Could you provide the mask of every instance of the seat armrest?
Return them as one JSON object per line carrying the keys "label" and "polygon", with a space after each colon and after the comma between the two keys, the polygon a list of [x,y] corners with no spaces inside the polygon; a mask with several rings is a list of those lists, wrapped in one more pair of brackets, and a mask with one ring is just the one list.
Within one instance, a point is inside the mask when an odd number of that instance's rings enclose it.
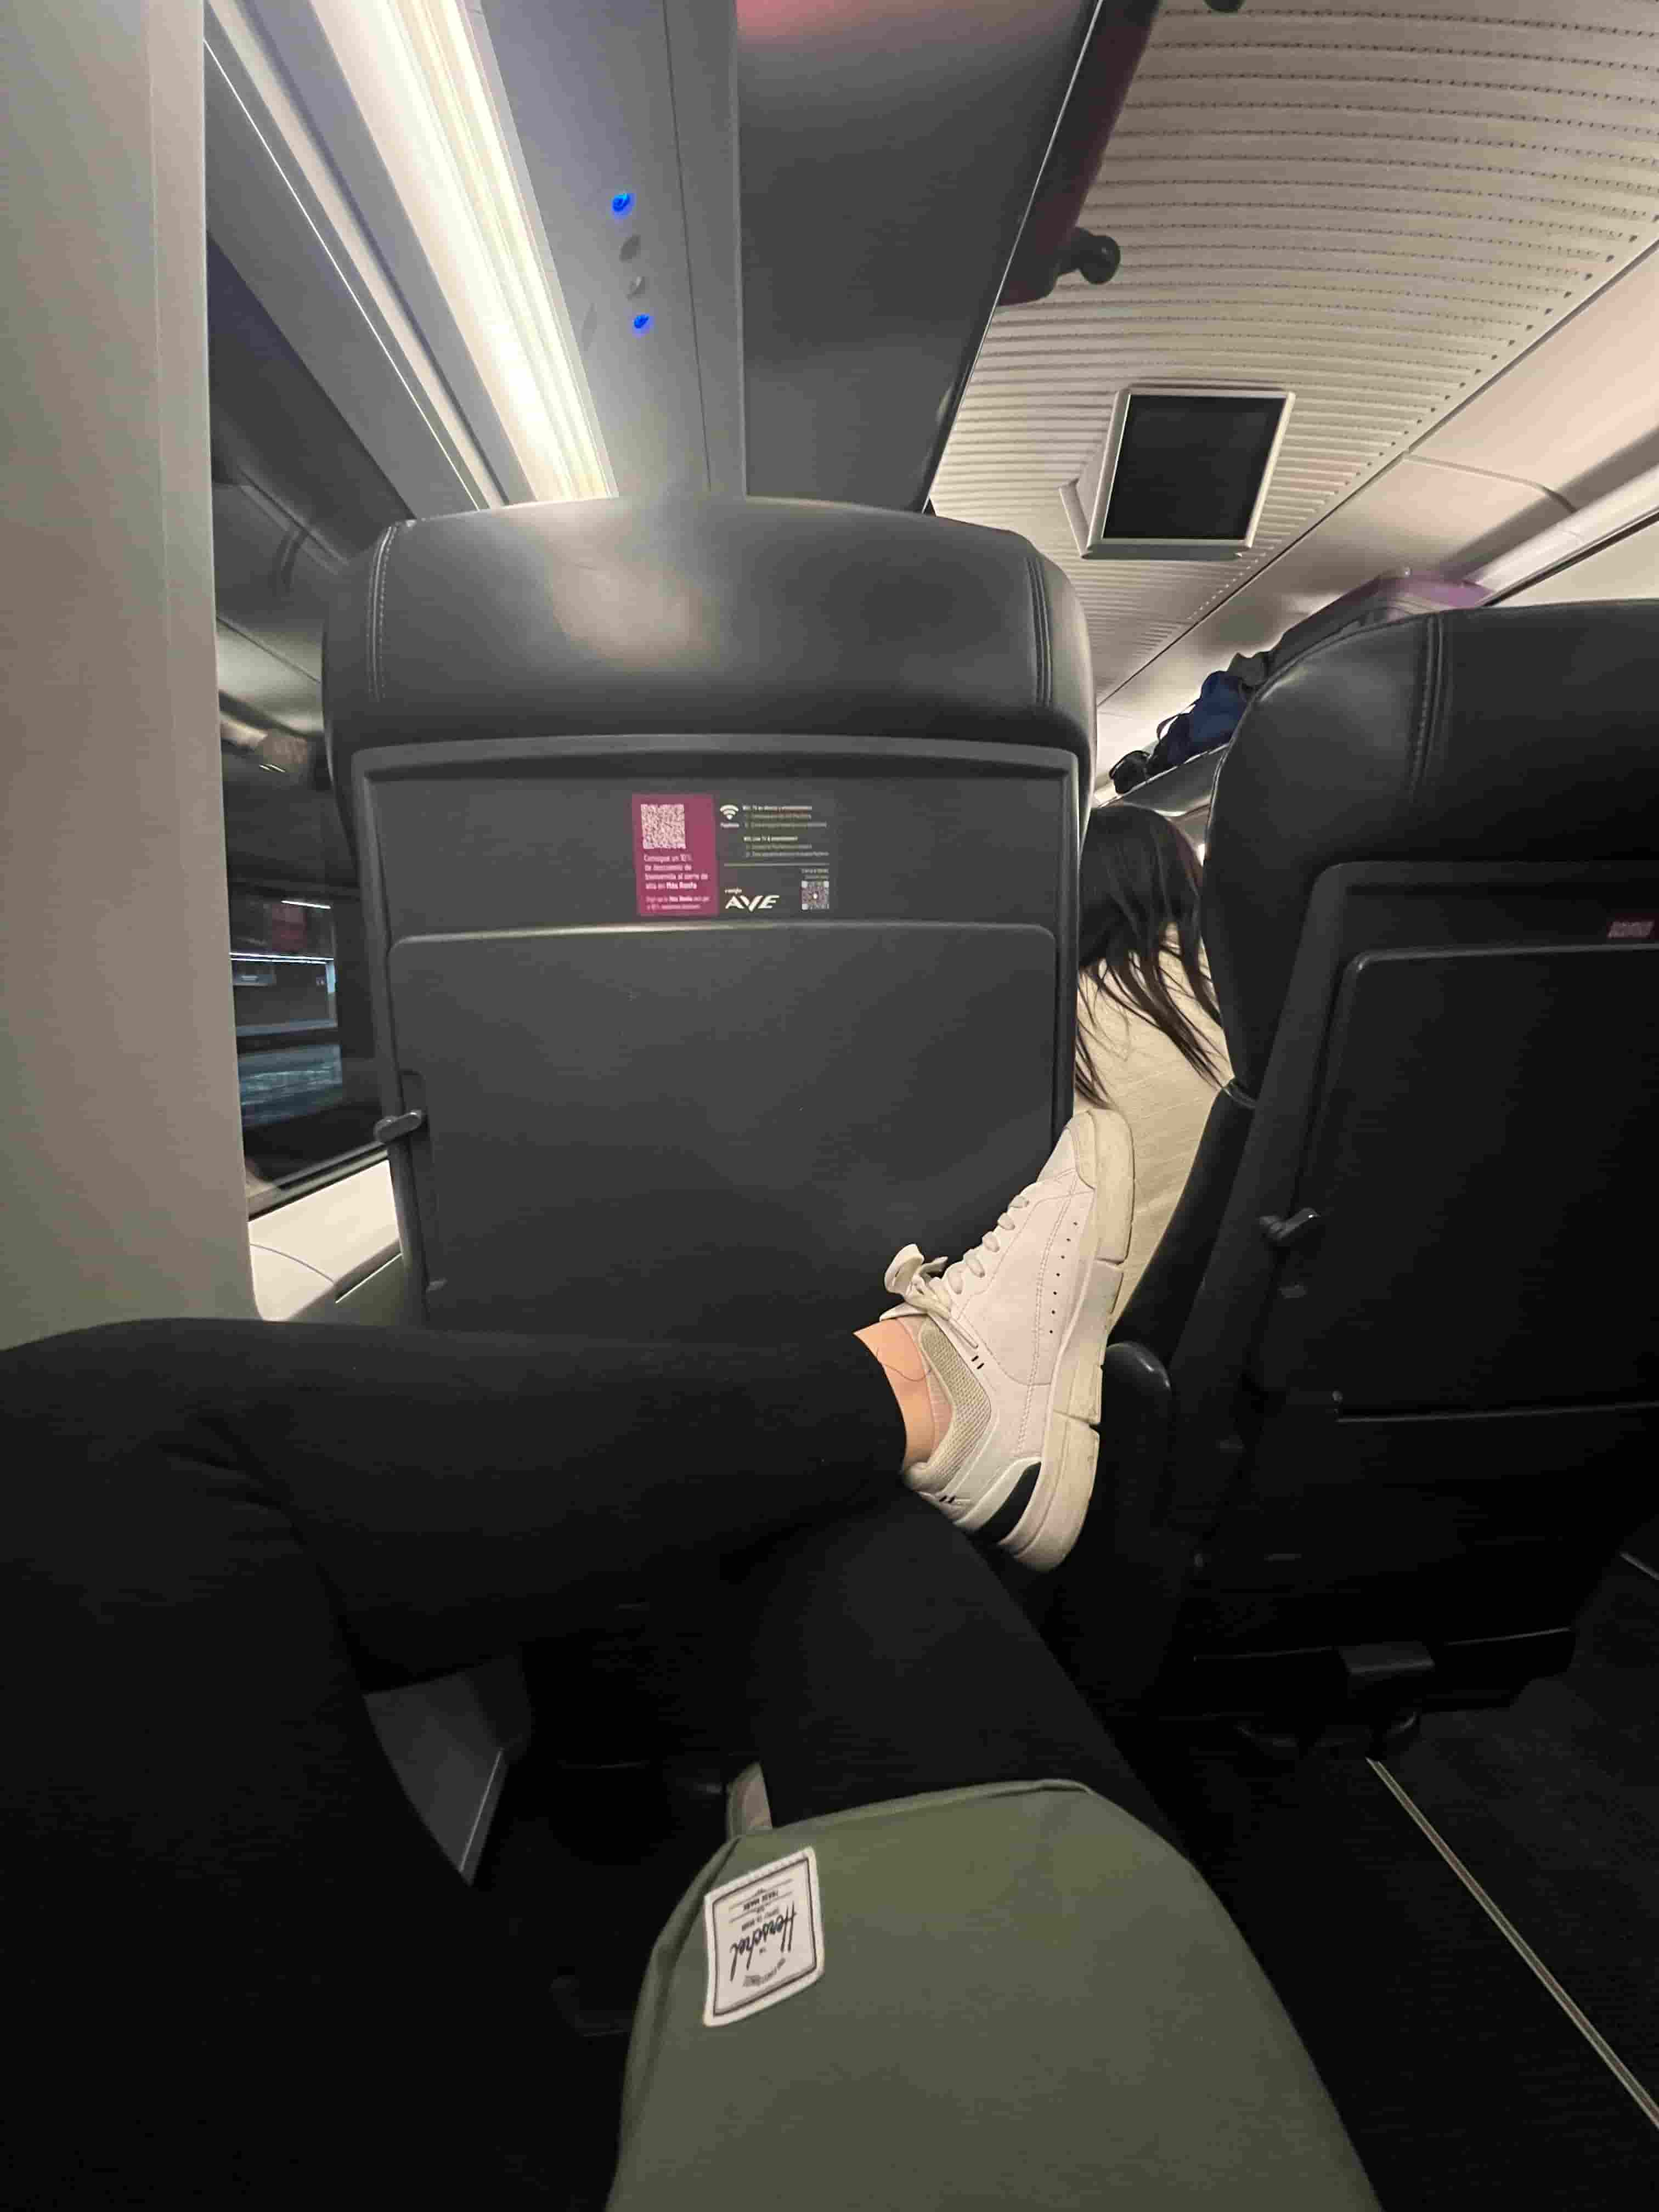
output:
{"label": "seat armrest", "polygon": [[1101,1426],[1103,1443],[1115,1413],[1121,1425],[1112,1428],[1114,1440],[1127,1429],[1155,1428],[1166,1435],[1170,1395],[1170,1379],[1162,1358],[1142,1341],[1124,1338],[1112,1340],[1103,1357]]}
{"label": "seat armrest", "polygon": [[1074,1549],[1051,1581],[1054,1589],[1042,1622],[1046,1640],[1086,1696],[1100,1708],[1121,1707],[1145,1693],[1162,1664],[1175,1616],[1180,1562],[1156,1531],[1165,1487],[1173,1421],[1173,1393],[1168,1372],[1156,1353],[1140,1343],[1115,1340],[1103,1356],[1098,1473],[1093,1504]]}
{"label": "seat armrest", "polygon": [[1100,1465],[1109,1483],[1116,1538],[1121,1539],[1133,1527],[1150,1528],[1157,1511],[1171,1435],[1173,1398],[1170,1377],[1161,1358],[1145,1344],[1120,1340],[1109,1344],[1102,1361],[1101,1443]]}

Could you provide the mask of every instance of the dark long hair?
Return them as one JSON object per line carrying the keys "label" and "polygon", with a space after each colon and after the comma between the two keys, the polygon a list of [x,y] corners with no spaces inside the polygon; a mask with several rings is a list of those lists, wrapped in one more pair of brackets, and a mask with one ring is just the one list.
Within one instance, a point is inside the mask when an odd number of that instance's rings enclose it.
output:
{"label": "dark long hair", "polygon": [[[1212,1020],[1219,1021],[1218,1006],[1203,968],[1199,927],[1200,865],[1189,842],[1159,813],[1134,805],[1114,804],[1096,807],[1090,818],[1081,856],[1079,950],[1079,974],[1092,980],[1105,997],[1156,1027],[1173,1043],[1190,1066],[1214,1085],[1221,1073],[1195,1024],[1172,994],[1160,958],[1171,930],[1188,987],[1200,1008]],[[1079,1024],[1075,1054],[1075,1091],[1084,1101],[1100,1107],[1110,1104]]]}

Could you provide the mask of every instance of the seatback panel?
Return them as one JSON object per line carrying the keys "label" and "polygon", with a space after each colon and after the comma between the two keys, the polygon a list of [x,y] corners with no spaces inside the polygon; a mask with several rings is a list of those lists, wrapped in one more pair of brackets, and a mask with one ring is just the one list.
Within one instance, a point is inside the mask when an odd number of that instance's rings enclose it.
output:
{"label": "seatback panel", "polygon": [[[373,749],[355,763],[386,1115],[423,1117],[392,1153],[401,1225],[423,1317],[437,1325],[752,1343],[861,1325],[879,1310],[883,1262],[913,1236],[941,1250],[971,1244],[1039,1167],[1069,1113],[1077,812],[1074,759],[1053,749],[896,740],[563,737]],[[707,795],[713,807],[810,798],[835,830],[827,910],[801,911],[799,867],[777,862],[743,874],[751,902],[780,887],[775,908],[731,907],[697,920],[641,914],[632,801],[661,793]]]}

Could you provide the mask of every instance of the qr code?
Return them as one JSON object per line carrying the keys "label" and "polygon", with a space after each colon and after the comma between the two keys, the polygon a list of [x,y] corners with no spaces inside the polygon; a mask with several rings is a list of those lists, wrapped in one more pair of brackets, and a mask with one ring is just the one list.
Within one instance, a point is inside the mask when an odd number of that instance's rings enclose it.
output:
{"label": "qr code", "polygon": [[684,850],[686,846],[685,810],[684,803],[656,805],[643,802],[641,808],[643,850]]}
{"label": "qr code", "polygon": [[830,905],[830,887],[828,880],[817,881],[804,878],[801,888],[801,904],[803,911],[820,910],[828,911]]}

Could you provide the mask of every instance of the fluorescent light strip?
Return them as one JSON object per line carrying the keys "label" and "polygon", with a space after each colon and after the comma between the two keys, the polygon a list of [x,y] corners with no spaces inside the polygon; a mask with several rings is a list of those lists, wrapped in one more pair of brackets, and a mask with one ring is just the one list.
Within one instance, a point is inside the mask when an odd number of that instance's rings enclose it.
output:
{"label": "fluorescent light strip", "polygon": [[459,0],[311,0],[394,188],[446,298],[535,498],[564,500],[615,496],[616,487],[558,278],[521,195],[509,136],[512,121],[492,98],[477,42],[488,34]]}
{"label": "fluorescent light strip", "polygon": [[[473,506],[501,502],[500,488],[462,422],[417,390],[309,208],[276,148],[271,143],[213,44],[212,25],[204,43],[204,53],[246,121],[365,325],[428,428],[464,495]],[[296,159],[302,147],[308,163],[305,181],[319,195],[327,217],[360,270],[367,269],[373,249],[340,199],[320,151],[264,62],[262,47],[240,10],[228,0],[216,0],[212,19],[238,63],[260,80],[258,94],[270,112],[286,155]],[[374,300],[411,362],[422,349],[416,333],[389,293]],[[449,445],[453,444],[493,498],[487,502],[464,472]]]}
{"label": "fluorescent light strip", "polygon": [[1519,547],[1477,570],[1472,580],[1496,593],[1513,590],[1578,556],[1586,555],[1617,534],[1659,516],[1659,467],[1644,471],[1574,514],[1552,525]]}

